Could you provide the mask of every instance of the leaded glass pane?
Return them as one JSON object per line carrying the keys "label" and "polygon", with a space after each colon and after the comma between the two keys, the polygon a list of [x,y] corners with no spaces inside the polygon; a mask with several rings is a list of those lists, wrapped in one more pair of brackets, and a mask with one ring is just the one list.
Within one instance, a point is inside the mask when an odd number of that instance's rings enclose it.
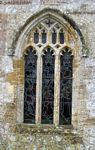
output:
{"label": "leaded glass pane", "polygon": [[64,44],[64,33],[62,32],[59,33],[60,44]]}
{"label": "leaded glass pane", "polygon": [[55,44],[56,44],[56,41],[57,35],[55,31],[52,33],[52,43]]}
{"label": "leaded glass pane", "polygon": [[36,45],[39,41],[39,33],[36,31],[34,34],[34,42]]}
{"label": "leaded glass pane", "polygon": [[36,53],[31,47],[30,50],[28,54],[28,55],[25,56],[25,83],[24,98],[24,122],[27,123],[35,123],[35,118],[36,102],[36,74],[37,58]]}
{"label": "leaded glass pane", "polygon": [[42,81],[42,123],[45,124],[51,124],[53,123],[53,119],[54,103],[54,65],[55,59],[53,53],[53,51],[51,51],[51,48],[47,48],[47,49],[44,54],[43,57],[43,66]]}
{"label": "leaded glass pane", "polygon": [[46,33],[47,32],[43,31],[42,36],[42,43],[45,44],[46,42]]}
{"label": "leaded glass pane", "polygon": [[61,68],[60,77],[60,124],[71,124],[71,115],[72,99],[72,64],[73,58],[70,52],[66,51],[67,52],[63,52],[63,53],[60,57],[61,66],[60,70]]}

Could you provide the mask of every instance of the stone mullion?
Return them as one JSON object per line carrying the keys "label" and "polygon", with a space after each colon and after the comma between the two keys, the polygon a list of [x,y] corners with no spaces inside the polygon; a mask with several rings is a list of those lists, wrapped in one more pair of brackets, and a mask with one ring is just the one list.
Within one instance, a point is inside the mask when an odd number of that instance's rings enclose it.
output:
{"label": "stone mullion", "polygon": [[56,55],[55,58],[55,75],[54,79],[55,83],[54,88],[54,123],[55,125],[59,125],[59,108],[60,94],[60,59],[59,55]]}
{"label": "stone mullion", "polygon": [[36,89],[36,124],[41,124],[41,103],[42,95],[41,97],[42,93],[42,59],[41,54],[38,55],[37,64],[37,76]]}
{"label": "stone mullion", "polygon": [[47,33],[47,44],[48,46],[51,42],[50,39],[51,35],[50,30],[48,30]]}
{"label": "stone mullion", "polygon": [[64,42],[67,46],[68,44],[68,32],[65,31],[64,36]]}

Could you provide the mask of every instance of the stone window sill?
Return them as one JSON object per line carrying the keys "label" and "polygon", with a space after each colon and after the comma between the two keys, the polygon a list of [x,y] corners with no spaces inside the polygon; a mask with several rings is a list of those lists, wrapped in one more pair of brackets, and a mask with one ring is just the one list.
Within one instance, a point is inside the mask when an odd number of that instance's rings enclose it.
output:
{"label": "stone window sill", "polygon": [[82,143],[82,138],[79,132],[78,132],[74,129],[72,125],[57,126],[53,125],[36,125],[30,124],[20,123],[16,123],[13,128],[12,132],[14,132],[16,134],[29,135],[27,134],[32,135],[37,135],[41,136],[46,135],[52,135],[56,136],[58,135],[63,136],[65,140],[69,142],[71,141],[73,143]]}
{"label": "stone window sill", "polygon": [[57,126],[53,125],[43,125],[45,124],[41,125],[43,124],[38,125],[34,124],[18,123],[16,125],[16,131],[22,133],[29,133],[27,132],[32,133],[56,133],[60,134],[67,133],[73,133],[73,129],[74,131],[73,126],[74,125],[61,125]]}

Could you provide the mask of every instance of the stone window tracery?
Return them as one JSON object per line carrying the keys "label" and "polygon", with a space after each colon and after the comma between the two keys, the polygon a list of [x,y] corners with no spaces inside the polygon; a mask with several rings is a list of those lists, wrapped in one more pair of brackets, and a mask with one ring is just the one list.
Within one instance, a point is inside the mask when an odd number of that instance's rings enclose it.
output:
{"label": "stone window tracery", "polygon": [[59,48],[59,47],[62,48],[63,43],[64,45],[65,40],[64,35],[65,37],[64,32],[64,30],[62,25],[53,19],[50,19],[48,18],[46,19],[36,26],[32,32],[32,34],[31,32],[29,38],[28,42],[30,43],[33,42],[31,43],[35,46],[34,47],[36,46],[40,48],[45,46],[46,45],[51,45],[56,48],[56,47]]}
{"label": "stone window tracery", "polygon": [[[67,34],[67,32],[62,24],[57,21],[53,18],[48,17],[44,19],[41,22],[35,26],[29,34],[27,40],[27,47],[25,53],[25,72],[24,103],[24,122],[26,123],[47,124],[61,124],[59,125],[67,124],[71,124],[72,108],[72,74],[73,68],[72,70],[73,64],[72,66],[73,60],[72,53],[69,47],[68,46],[69,42]],[[30,95],[27,93],[31,93]],[[69,37],[71,36],[70,34]],[[27,86],[28,83],[28,88]]]}

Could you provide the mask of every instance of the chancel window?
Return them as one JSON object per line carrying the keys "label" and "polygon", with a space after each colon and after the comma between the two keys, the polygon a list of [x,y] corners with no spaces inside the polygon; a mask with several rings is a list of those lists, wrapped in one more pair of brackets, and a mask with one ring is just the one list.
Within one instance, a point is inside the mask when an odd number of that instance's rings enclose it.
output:
{"label": "chancel window", "polygon": [[35,124],[33,123],[46,124],[55,124],[55,123],[57,119],[57,124],[63,125],[66,124],[71,124],[72,104],[72,92],[73,62],[73,58],[72,53],[66,44],[66,34],[63,25],[52,18],[47,18],[45,19],[34,27],[32,32],[30,34],[28,40],[28,44],[29,46],[26,51],[25,60],[25,75],[24,96],[24,122],[26,123],[30,123]]}

